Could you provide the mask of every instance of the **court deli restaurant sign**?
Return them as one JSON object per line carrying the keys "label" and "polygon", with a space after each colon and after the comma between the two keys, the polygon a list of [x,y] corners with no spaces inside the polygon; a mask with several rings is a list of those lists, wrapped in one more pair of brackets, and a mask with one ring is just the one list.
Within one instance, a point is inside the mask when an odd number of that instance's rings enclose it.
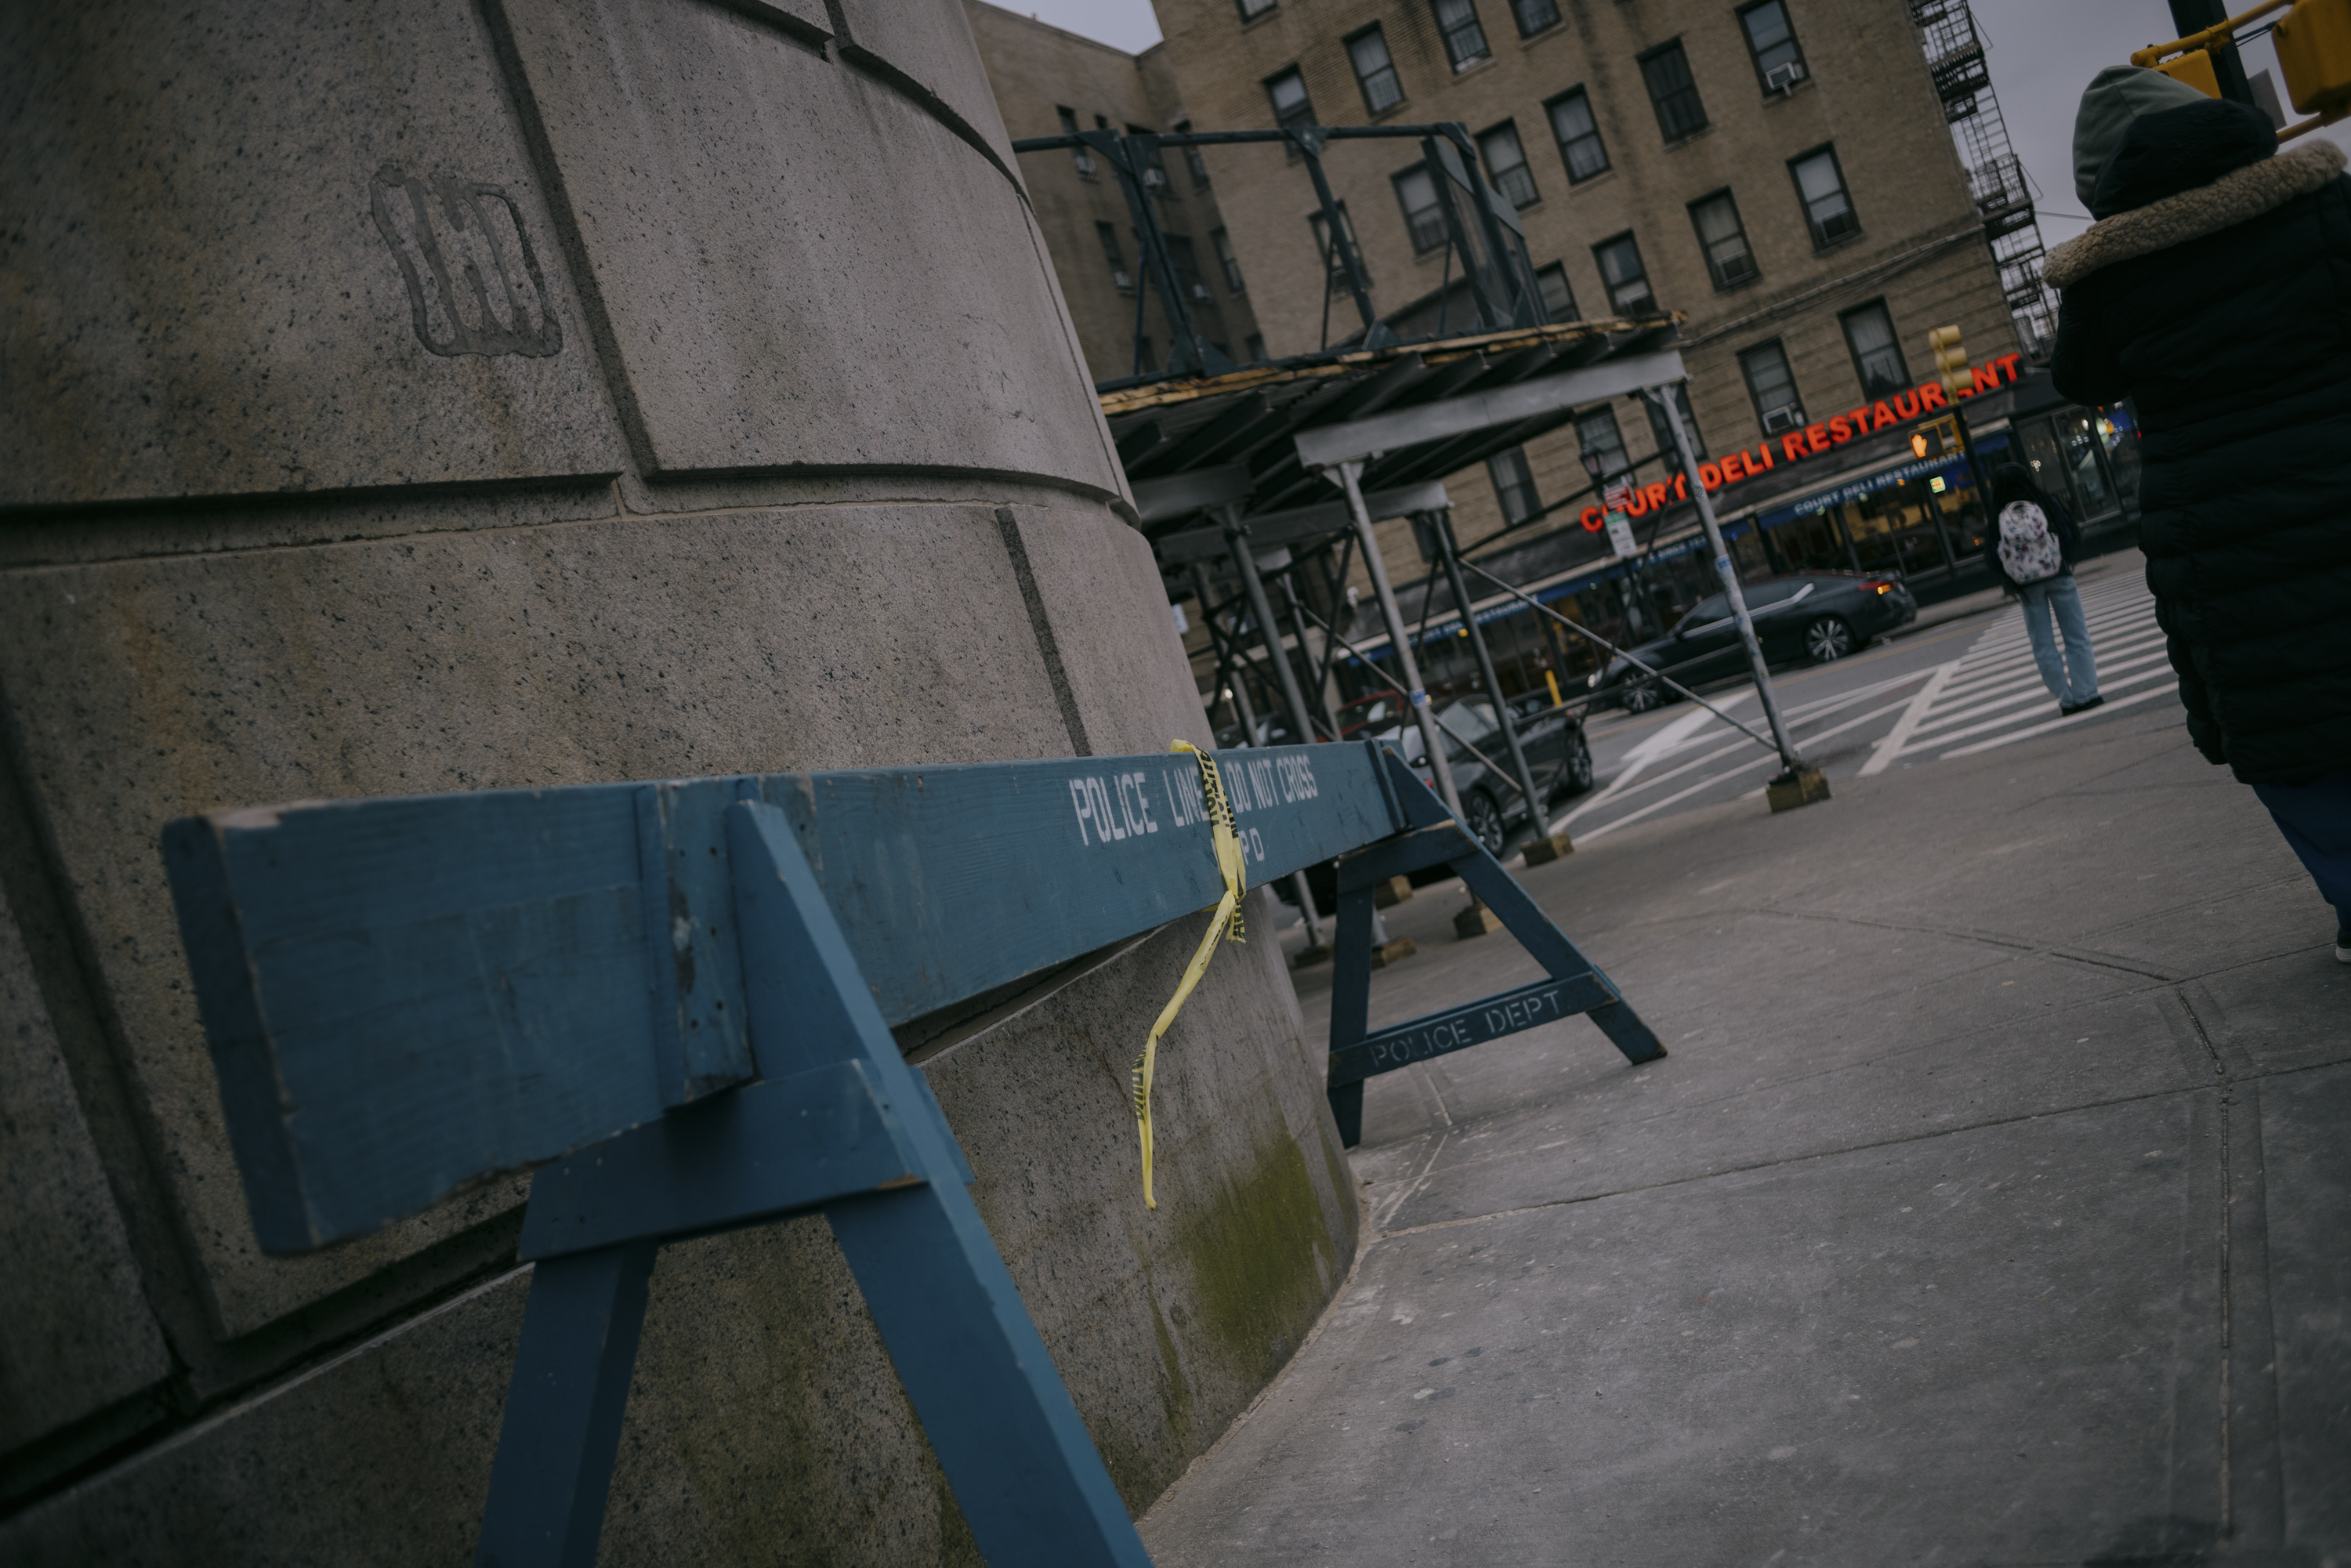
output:
{"label": "court deli restaurant sign", "polygon": [[[1883,399],[1747,449],[1698,464],[1698,476],[1709,495],[1774,470],[1782,464],[1794,464],[1829,452],[1853,440],[1917,421],[1950,406],[1939,381],[1917,384],[1911,392]],[[1635,518],[1687,498],[1687,476],[1677,473],[1670,480],[1627,487],[1622,509]],[[1970,383],[1962,383],[1958,395],[1968,398],[2014,383],[2021,378],[2022,355],[2011,353],[1973,369]],[[1593,506],[1583,508],[1579,520],[1587,531],[1597,533],[1606,526],[1603,507]],[[1938,462],[1921,465],[1921,473],[1945,466]]]}

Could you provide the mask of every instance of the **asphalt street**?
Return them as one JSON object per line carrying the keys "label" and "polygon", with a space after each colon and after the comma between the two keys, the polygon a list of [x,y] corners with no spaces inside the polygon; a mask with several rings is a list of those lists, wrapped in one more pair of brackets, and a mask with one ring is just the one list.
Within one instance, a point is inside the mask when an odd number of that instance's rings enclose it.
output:
{"label": "asphalt street", "polygon": [[[2064,728],[2090,728],[2151,709],[2179,711],[2175,680],[2164,656],[2139,553],[2132,549],[2085,562],[2077,575],[2099,667],[2103,707],[2063,718],[2034,668],[2017,604],[1992,597],[1974,612],[1912,629],[1832,664],[1775,671],[1772,682],[1799,752],[1832,780],[1926,767]],[[1766,780],[1779,770],[1776,756],[1695,703],[1683,700],[1637,716],[1602,709],[1586,722],[1596,777],[1592,791],[1553,803],[1550,825],[1582,843],[1639,822],[1761,792]],[[1760,733],[1770,733],[1750,682],[1699,688],[1699,695]]]}

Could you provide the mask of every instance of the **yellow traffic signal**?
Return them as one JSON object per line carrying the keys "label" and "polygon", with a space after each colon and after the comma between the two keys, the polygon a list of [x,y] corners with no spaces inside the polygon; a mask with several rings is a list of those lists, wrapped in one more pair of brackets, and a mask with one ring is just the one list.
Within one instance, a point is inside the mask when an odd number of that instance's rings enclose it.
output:
{"label": "yellow traffic signal", "polygon": [[2351,0],[2297,0],[2292,10],[2276,23],[2272,36],[2291,99],[2297,110],[2330,116],[2351,105]]}
{"label": "yellow traffic signal", "polygon": [[1958,435],[1956,418],[1948,416],[1917,426],[1910,440],[1915,457],[1922,458],[1959,453],[1961,449]]}
{"label": "yellow traffic signal", "polygon": [[1932,329],[1928,335],[1928,344],[1936,364],[1939,380],[1948,396],[1968,395],[1959,390],[1965,383],[1972,392],[1972,379],[1969,371],[1969,361],[1959,326],[1947,326]]}
{"label": "yellow traffic signal", "polygon": [[2195,49],[2176,56],[2155,65],[2153,68],[2211,98],[2218,99],[2221,97],[2216,68],[2208,49]]}

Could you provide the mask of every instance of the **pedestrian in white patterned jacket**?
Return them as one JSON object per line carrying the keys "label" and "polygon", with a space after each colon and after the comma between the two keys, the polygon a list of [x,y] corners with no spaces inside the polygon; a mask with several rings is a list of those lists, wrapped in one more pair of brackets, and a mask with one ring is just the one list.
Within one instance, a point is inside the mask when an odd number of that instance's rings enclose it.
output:
{"label": "pedestrian in white patterned jacket", "polygon": [[2042,490],[2023,465],[2011,463],[1995,466],[1991,476],[1993,517],[1982,553],[1991,573],[2020,599],[2029,642],[2041,676],[2065,716],[2100,706],[2095,654],[2073,570],[2081,543],[2078,529],[2062,506]]}

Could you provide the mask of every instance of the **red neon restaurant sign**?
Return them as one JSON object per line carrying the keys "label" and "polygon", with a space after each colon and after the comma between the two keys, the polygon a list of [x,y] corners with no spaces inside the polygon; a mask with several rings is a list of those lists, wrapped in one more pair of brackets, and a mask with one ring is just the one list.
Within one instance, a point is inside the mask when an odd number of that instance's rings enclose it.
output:
{"label": "red neon restaurant sign", "polygon": [[[1775,460],[1771,439],[1756,448],[1727,454],[1719,460],[1698,463],[1699,476],[1708,493],[1773,470],[1778,461],[1799,462],[1861,436],[1897,426],[1949,406],[1940,382],[1921,382],[1913,392],[1867,405],[1777,438],[1781,455]],[[1677,473],[1671,479],[1632,487],[1624,510],[1635,518],[1687,497],[1687,476]],[[1969,398],[2019,381],[2022,355],[2011,353],[1972,370],[1970,382],[1959,384],[1957,396]],[[1605,526],[1605,514],[1600,507],[1585,507],[1579,519],[1586,530],[1597,533]]]}

